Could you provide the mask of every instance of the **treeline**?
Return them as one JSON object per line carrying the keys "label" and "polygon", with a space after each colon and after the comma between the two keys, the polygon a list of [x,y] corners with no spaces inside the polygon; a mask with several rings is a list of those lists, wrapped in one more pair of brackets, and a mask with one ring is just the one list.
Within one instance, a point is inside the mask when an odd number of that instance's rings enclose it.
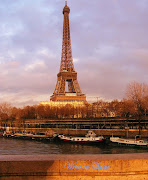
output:
{"label": "treeline", "polygon": [[148,85],[134,82],[128,85],[126,93],[126,98],[120,101],[118,100],[114,100],[111,102],[98,101],[90,104],[88,103],[83,106],[79,106],[75,107],[69,104],[62,106],[57,107],[55,106],[42,105],[26,106],[22,108],[18,108],[14,107],[7,103],[1,103],[0,106],[0,117],[1,123],[4,122],[17,120],[22,119],[22,120],[31,119],[43,119],[60,118],[58,119],[67,118],[89,118],[110,117],[136,117],[140,118],[142,116],[147,114],[148,112]]}

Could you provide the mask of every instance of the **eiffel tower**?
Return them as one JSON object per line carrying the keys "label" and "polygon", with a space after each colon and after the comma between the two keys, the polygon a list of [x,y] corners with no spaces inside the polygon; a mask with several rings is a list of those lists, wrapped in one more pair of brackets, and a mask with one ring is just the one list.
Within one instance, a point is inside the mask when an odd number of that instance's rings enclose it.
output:
{"label": "eiffel tower", "polygon": [[50,98],[51,101],[65,101],[69,102],[74,101],[81,101],[86,102],[86,97],[82,92],[79,85],[77,78],[77,72],[75,71],[73,61],[71,44],[70,31],[69,17],[70,9],[67,5],[67,0],[65,0],[65,6],[63,9],[64,20],[63,27],[63,35],[62,50],[61,61],[60,70],[58,74],[57,75],[57,81],[55,89],[53,94]]}

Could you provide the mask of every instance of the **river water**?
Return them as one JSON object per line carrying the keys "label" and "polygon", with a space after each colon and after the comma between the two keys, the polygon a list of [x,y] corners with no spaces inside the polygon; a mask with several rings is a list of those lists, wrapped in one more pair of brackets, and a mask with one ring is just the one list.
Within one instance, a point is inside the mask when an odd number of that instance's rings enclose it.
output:
{"label": "river water", "polygon": [[0,138],[0,155],[24,155],[43,154],[89,154],[115,154],[134,153],[148,153],[148,149],[147,148],[143,148],[123,147],[115,147],[108,145],[96,145],[74,144],[59,142],[44,142],[27,140],[15,139],[4,138]]}

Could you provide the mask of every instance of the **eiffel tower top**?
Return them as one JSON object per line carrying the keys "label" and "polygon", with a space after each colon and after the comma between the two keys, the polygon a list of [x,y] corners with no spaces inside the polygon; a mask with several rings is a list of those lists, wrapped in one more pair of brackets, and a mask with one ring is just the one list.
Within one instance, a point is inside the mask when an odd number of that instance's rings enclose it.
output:
{"label": "eiffel tower top", "polygon": [[63,15],[65,12],[70,13],[70,9],[67,5],[67,0],[65,0],[65,6],[63,10]]}
{"label": "eiffel tower top", "polygon": [[73,61],[72,52],[71,43],[70,32],[70,28],[69,17],[70,9],[67,5],[67,0],[65,0],[65,5],[63,9],[64,20],[63,27],[63,34],[62,51],[61,60],[60,71],[65,71],[72,72],[76,71],[74,69]]}

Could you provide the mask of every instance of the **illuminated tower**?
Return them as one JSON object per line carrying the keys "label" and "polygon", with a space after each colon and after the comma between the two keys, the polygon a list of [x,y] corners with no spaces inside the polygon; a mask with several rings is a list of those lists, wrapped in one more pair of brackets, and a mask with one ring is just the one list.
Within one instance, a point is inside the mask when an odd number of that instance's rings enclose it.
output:
{"label": "illuminated tower", "polygon": [[86,102],[86,97],[82,92],[79,85],[77,78],[77,73],[74,68],[72,53],[71,43],[70,32],[69,17],[70,9],[67,5],[67,0],[65,2],[65,6],[63,10],[64,19],[63,28],[63,35],[62,50],[61,61],[60,70],[58,74],[57,75],[57,81],[55,89],[53,94],[50,98],[51,101],[68,101],[66,102],[75,101],[81,101]]}

